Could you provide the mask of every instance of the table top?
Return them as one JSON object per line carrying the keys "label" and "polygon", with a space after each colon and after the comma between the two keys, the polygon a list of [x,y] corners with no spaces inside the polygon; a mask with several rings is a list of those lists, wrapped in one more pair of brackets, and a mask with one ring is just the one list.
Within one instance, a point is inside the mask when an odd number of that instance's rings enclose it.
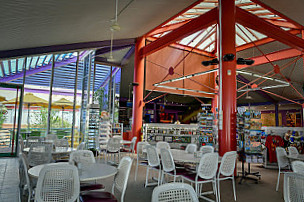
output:
{"label": "table top", "polygon": [[286,157],[291,159],[296,160],[304,161],[304,154],[299,154],[297,155],[287,155]]}
{"label": "table top", "polygon": [[[188,153],[184,150],[174,149],[170,149],[172,156],[175,161],[178,161],[186,163],[199,163],[199,162],[201,158],[202,157],[197,157],[193,154],[192,153]],[[219,156],[218,162],[221,162],[222,158],[222,157]]]}
{"label": "table top", "polygon": [[[61,147],[60,149],[60,147],[58,148],[59,147],[55,148],[55,151],[52,151],[52,154],[65,154],[73,152],[71,151],[76,151],[76,148],[71,148],[70,146],[67,150]],[[25,152],[29,152],[30,148],[29,147],[25,147],[23,151]]]}
{"label": "table top", "polygon": [[[93,163],[95,164],[82,165],[82,169],[79,172],[80,183],[81,182],[85,182],[89,181],[98,180],[110,177],[116,174],[117,172],[117,168],[114,167],[106,164],[98,163]],[[35,178],[38,178],[40,172],[45,165],[49,165],[50,164],[46,164],[42,165],[35,166],[29,169],[28,172],[29,175]],[[61,163],[50,163],[53,164],[69,164],[65,162]]]}

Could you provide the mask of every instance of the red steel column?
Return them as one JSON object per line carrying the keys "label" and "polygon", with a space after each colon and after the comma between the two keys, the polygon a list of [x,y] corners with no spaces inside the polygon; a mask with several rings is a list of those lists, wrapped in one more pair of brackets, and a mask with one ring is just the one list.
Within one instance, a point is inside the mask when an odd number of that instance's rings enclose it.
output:
{"label": "red steel column", "polygon": [[144,47],[145,43],[144,37],[138,37],[136,43],[135,48],[134,69],[134,77],[133,81],[138,84],[133,87],[133,95],[132,122],[132,135],[133,137],[137,137],[137,141],[140,141],[141,132],[143,115],[143,110],[144,104],[143,100],[144,74],[144,59],[140,53],[141,48]]}
{"label": "red steel column", "polygon": [[220,97],[221,95],[219,106],[220,104],[219,135],[219,154],[222,156],[225,152],[232,151],[236,151],[236,58],[232,61],[223,61],[223,56],[227,54],[234,54],[236,57],[235,38],[235,0],[219,0],[219,34],[218,36],[220,68]]}

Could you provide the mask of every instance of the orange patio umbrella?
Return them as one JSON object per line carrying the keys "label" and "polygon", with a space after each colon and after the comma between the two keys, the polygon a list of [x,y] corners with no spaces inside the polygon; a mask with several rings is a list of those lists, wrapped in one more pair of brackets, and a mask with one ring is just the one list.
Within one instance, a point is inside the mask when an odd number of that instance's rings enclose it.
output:
{"label": "orange patio umbrella", "polygon": [[[62,109],[62,128],[63,126],[63,122],[64,118],[63,113],[65,109],[73,109],[73,102],[70,101],[64,98],[60,98],[62,99],[56,101],[52,103],[52,108],[55,108]],[[75,108],[76,109],[80,108],[80,106],[78,105],[76,105]]]}
{"label": "orange patio umbrella", "polygon": [[[27,106],[28,108],[28,116],[27,120],[28,130],[30,127],[30,118],[29,120],[30,114],[30,106],[37,106],[46,107],[48,106],[48,102],[45,100],[39,97],[38,97],[31,93],[26,93],[23,98],[23,104]],[[3,102],[4,105],[16,104],[16,99],[14,98],[7,101]],[[17,104],[19,104],[19,100],[17,100]]]}

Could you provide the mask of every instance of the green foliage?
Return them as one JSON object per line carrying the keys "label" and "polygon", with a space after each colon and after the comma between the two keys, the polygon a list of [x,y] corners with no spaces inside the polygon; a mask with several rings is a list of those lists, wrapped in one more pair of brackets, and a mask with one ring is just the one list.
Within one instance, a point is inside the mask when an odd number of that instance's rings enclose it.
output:
{"label": "green foliage", "polygon": [[100,88],[96,91],[95,91],[94,95],[94,99],[97,101],[98,101],[100,109],[100,112],[106,109],[107,109],[106,103],[104,98],[108,96],[105,93],[105,89],[102,87]]}
{"label": "green foliage", "polygon": [[0,128],[2,128],[2,126],[7,117],[5,114],[7,113],[7,110],[5,106],[2,106],[0,109]]}
{"label": "green foliage", "polygon": [[[53,110],[51,111],[50,120],[51,128],[63,128],[61,127],[67,128],[71,127],[71,125],[67,120],[63,120],[63,127],[62,125],[62,121],[61,112],[57,110]],[[32,124],[32,127],[39,128],[46,128],[47,126],[48,113],[48,109],[46,108],[41,108],[40,113],[32,113],[32,116],[34,116],[35,122],[36,123]]]}

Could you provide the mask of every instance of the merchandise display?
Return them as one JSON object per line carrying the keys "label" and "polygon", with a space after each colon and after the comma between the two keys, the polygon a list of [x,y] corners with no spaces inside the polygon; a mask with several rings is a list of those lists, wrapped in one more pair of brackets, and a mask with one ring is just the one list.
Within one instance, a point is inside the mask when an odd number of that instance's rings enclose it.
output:
{"label": "merchandise display", "polygon": [[172,149],[173,148],[184,148],[190,143],[198,143],[199,134],[198,131],[198,126],[197,125],[181,124],[172,124],[152,123],[145,123],[147,124],[143,124],[143,140],[148,142],[153,145],[160,141],[165,141],[169,143]]}
{"label": "merchandise display", "polygon": [[[244,111],[240,110],[239,109],[237,117],[237,126],[238,150],[242,164],[242,178],[240,182],[241,183],[243,179],[248,179],[250,175],[258,178],[253,178],[257,183],[261,176],[258,171],[253,173],[250,170],[250,163],[263,163],[262,147],[261,138],[266,135],[263,130],[260,129],[262,125],[260,121],[261,113],[257,111],[252,110],[248,110]],[[248,171],[245,171],[245,162],[248,163]]]}
{"label": "merchandise display", "polygon": [[214,115],[211,111],[211,105],[209,104],[203,104],[202,107],[202,113],[201,111],[198,115],[198,126],[199,136],[199,145],[201,146],[208,145],[213,146],[217,143],[215,142],[214,129]]}
{"label": "merchandise display", "polygon": [[121,123],[113,123],[112,126],[112,135],[115,136],[123,136],[123,124]]}
{"label": "merchandise display", "polygon": [[87,138],[87,147],[88,149],[92,148],[96,148],[100,145],[98,144],[99,128],[99,122],[100,124],[99,115],[99,105],[95,104],[91,104],[88,109],[89,115],[88,133]]}

